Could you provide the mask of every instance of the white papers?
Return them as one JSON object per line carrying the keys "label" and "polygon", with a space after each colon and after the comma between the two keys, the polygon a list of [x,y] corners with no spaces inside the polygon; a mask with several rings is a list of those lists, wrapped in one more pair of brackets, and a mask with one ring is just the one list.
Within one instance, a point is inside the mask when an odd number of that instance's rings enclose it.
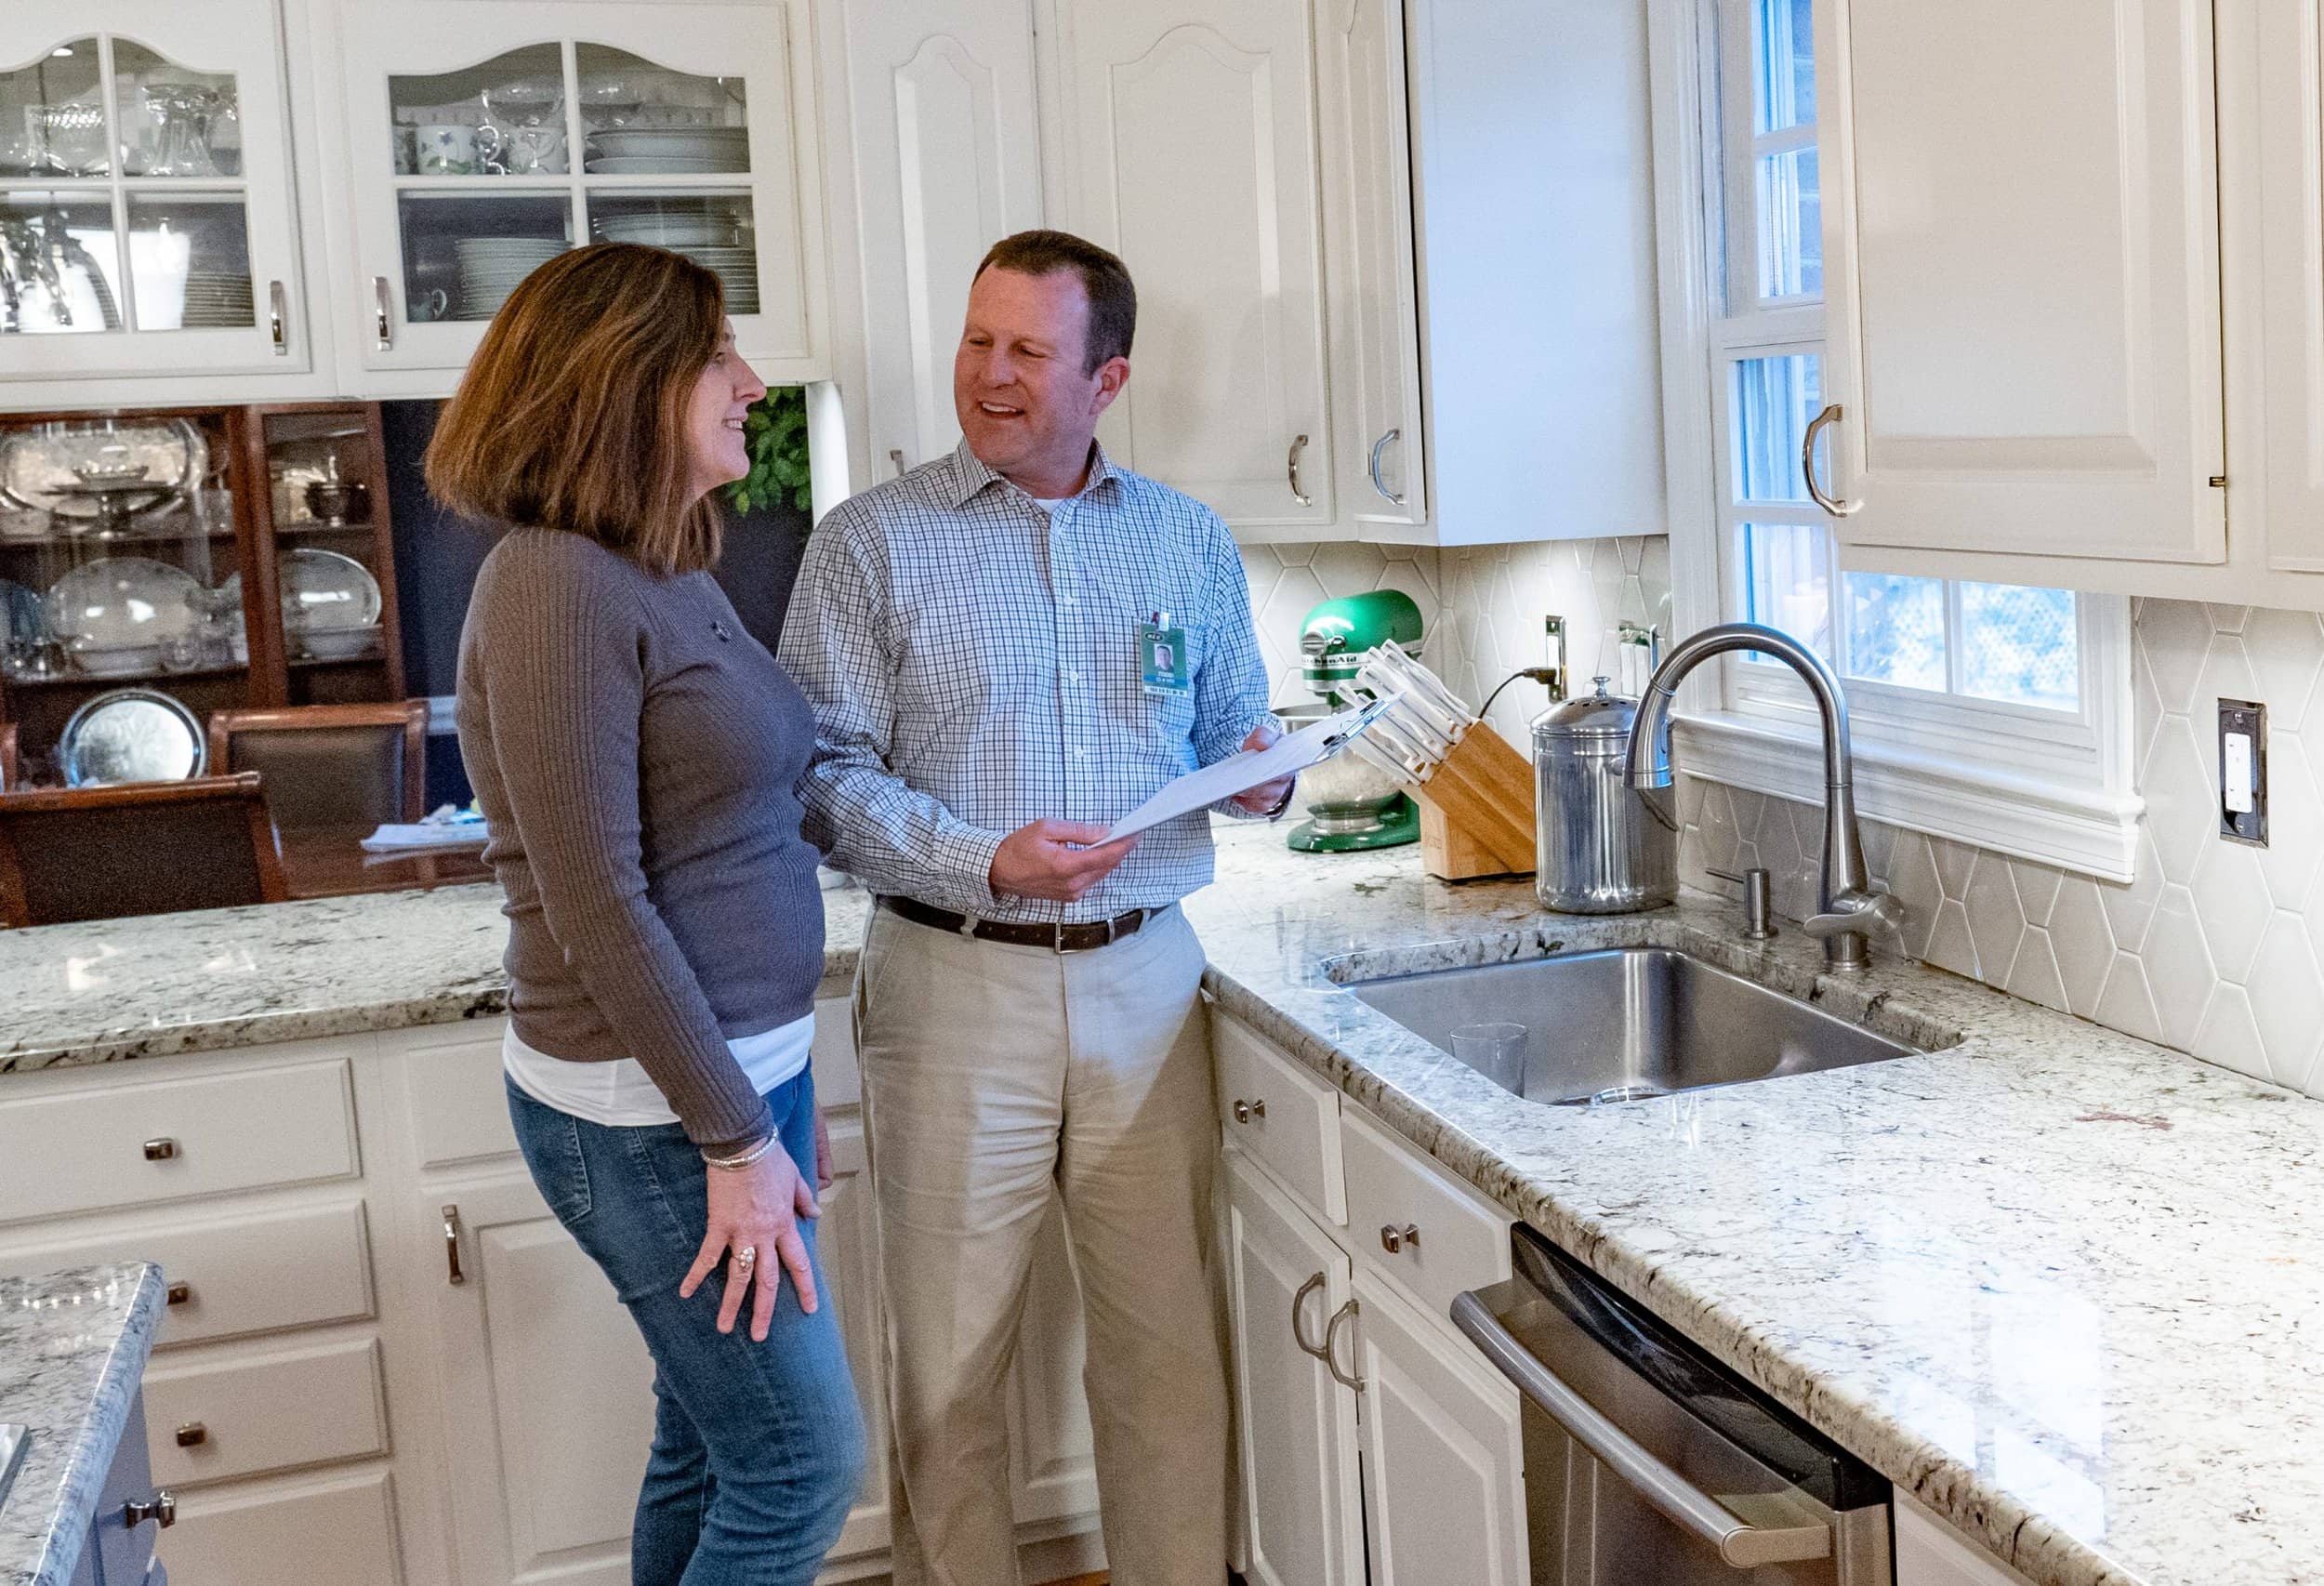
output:
{"label": "white papers", "polygon": [[481,816],[455,810],[455,806],[445,805],[417,824],[383,824],[359,844],[368,853],[390,853],[416,851],[471,847],[482,844],[489,838],[486,825]]}
{"label": "white papers", "polygon": [[1248,750],[1176,778],[1112,826],[1104,840],[1110,842],[1209,806],[1261,784],[1298,772],[1327,760],[1357,736],[1394,703],[1391,698],[1318,720],[1261,750]]}

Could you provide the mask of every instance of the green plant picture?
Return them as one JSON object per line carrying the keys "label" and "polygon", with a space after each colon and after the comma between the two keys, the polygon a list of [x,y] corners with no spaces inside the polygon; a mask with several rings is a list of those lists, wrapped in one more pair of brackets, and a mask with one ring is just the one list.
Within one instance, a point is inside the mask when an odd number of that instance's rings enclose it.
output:
{"label": "green plant picture", "polygon": [[740,512],[786,503],[804,512],[812,510],[808,430],[804,390],[798,387],[772,388],[748,410],[745,421],[746,444],[751,466],[748,474],[726,487],[729,500]]}

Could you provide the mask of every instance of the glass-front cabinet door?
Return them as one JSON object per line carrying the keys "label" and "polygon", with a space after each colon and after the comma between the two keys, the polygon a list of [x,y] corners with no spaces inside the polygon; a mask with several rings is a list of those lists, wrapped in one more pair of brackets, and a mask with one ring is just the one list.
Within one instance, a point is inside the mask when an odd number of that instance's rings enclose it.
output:
{"label": "glass-front cabinet door", "polygon": [[472,0],[414,0],[349,8],[344,21],[365,360],[375,369],[464,366],[488,322],[527,274],[561,252],[588,242],[636,242],[680,252],[720,275],[741,348],[769,361],[807,362],[815,350],[801,238],[786,9],[782,4],[479,4]]}
{"label": "glass-front cabinet door", "polygon": [[308,365],[275,0],[9,0],[0,7],[0,380],[303,371]]}

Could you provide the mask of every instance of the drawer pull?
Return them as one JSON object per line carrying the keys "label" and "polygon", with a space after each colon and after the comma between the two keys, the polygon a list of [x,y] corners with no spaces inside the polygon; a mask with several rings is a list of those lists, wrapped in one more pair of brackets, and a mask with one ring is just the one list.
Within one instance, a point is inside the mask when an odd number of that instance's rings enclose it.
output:
{"label": "drawer pull", "polygon": [[160,1137],[144,1142],[142,1147],[143,1157],[149,1161],[163,1161],[174,1159],[178,1156],[178,1143],[172,1137]]}
{"label": "drawer pull", "polygon": [[1420,1232],[1416,1224],[1408,1223],[1400,1229],[1392,1224],[1384,1224],[1380,1230],[1380,1239],[1383,1249],[1391,1254],[1397,1253],[1407,1245],[1418,1249],[1420,1243]]}
{"label": "drawer pull", "polygon": [[1290,1327],[1295,1344],[1305,1354],[1328,1365],[1328,1358],[1324,1347],[1308,1342],[1301,1326],[1301,1315],[1306,1300],[1310,1294],[1323,1288],[1327,1280],[1326,1274],[1319,1270],[1303,1283],[1296,1293],[1290,1308]]}
{"label": "drawer pull", "polygon": [[459,1240],[459,1212],[456,1203],[443,1205],[442,1211],[447,1264],[447,1280],[450,1285],[458,1286],[464,1284],[465,1276],[461,1262]]}
{"label": "drawer pull", "polygon": [[165,1302],[167,1305],[176,1306],[191,1302],[192,1293],[190,1283],[182,1280],[169,1283],[165,1289]]}
{"label": "drawer pull", "polygon": [[1254,1117],[1262,1120],[1266,1117],[1266,1104],[1262,1098],[1247,1103],[1238,1097],[1233,1104],[1232,1111],[1235,1121],[1240,1124],[1248,1124]]}
{"label": "drawer pull", "polygon": [[130,1500],[125,1504],[123,1513],[124,1527],[133,1529],[152,1520],[164,1529],[175,1525],[177,1517],[177,1506],[174,1493],[164,1489],[157,1491],[150,1500]]}
{"label": "drawer pull", "polygon": [[1353,1296],[1331,1317],[1325,1333],[1322,1360],[1334,1380],[1360,1394],[1365,1390],[1366,1381],[1360,1374],[1343,1373],[1338,1363],[1336,1350],[1336,1338],[1341,1324],[1353,1319],[1358,1314],[1358,1302]]}
{"label": "drawer pull", "polygon": [[177,1426],[174,1434],[176,1445],[180,1447],[193,1447],[206,1444],[207,1434],[205,1424],[199,1421],[192,1421]]}

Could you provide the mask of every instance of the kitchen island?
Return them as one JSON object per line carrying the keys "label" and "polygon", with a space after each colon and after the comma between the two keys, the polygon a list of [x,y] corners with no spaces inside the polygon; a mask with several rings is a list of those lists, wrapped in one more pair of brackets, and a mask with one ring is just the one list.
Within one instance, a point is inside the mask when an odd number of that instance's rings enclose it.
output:
{"label": "kitchen island", "polygon": [[0,1278],[0,1422],[24,1425],[31,1434],[19,1467],[0,1503],[0,1586],[64,1586],[74,1579],[113,1476],[117,1451],[141,1472],[143,1427],[135,1414],[140,1381],[165,1304],[160,1270],[142,1262],[65,1270],[32,1278]]}
{"label": "kitchen island", "polygon": [[[1219,1001],[1470,1183],[1552,1238],[2017,1569],[2049,1586],[2285,1586],[2314,1581],[2324,1552],[2324,1383],[2304,1332],[2324,1309],[2324,1109],[2300,1096],[1893,958],[1845,983],[1824,974],[1820,945],[1792,932],[1763,945],[1741,942],[1732,905],[1696,895],[1650,915],[1589,920],[1541,913],[1526,882],[1446,886],[1423,878],[1414,850],[1327,857],[1288,853],[1273,828],[1221,826],[1220,880],[1188,904],[1212,958],[1207,984]],[[35,1069],[488,1016],[500,1011],[498,896],[487,887],[0,934],[0,983],[17,1007],[0,1068]],[[1355,980],[1592,945],[1670,945],[1937,1050],[1891,1062],[1591,1110],[1518,1101],[1360,1002],[1344,987]],[[868,900],[828,893],[827,986],[850,974]]]}

